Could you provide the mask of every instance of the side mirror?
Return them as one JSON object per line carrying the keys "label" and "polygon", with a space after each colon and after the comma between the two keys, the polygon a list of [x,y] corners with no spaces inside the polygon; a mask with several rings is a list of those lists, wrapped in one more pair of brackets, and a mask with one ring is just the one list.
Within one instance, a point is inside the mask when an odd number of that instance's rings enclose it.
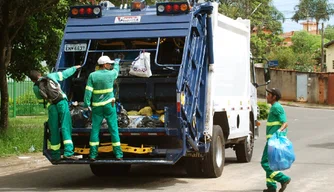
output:
{"label": "side mirror", "polygon": [[268,63],[266,65],[265,63],[264,70],[264,74],[265,84],[268,85],[269,84],[271,79],[270,76],[270,71]]}
{"label": "side mirror", "polygon": [[[265,83],[260,85],[255,82],[256,83],[253,83],[256,88],[263,86],[265,86],[269,84],[271,80],[270,73],[270,68],[268,67],[276,66],[278,65],[278,61],[270,61],[264,58],[261,58],[257,60],[264,61],[262,60],[268,61],[263,65],[264,73],[264,79]],[[253,66],[254,68],[254,64],[253,62]],[[254,77],[254,81],[256,80]]]}

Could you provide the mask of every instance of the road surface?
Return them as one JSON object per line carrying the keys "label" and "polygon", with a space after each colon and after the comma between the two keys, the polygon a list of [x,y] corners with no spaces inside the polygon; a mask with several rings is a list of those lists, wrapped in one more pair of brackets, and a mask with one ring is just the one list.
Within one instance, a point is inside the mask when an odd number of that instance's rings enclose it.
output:
{"label": "road surface", "polygon": [[[187,178],[185,172],[181,166],[134,166],[129,176],[125,177],[111,178],[100,178],[93,176],[87,165],[76,165],[68,166],[64,165],[48,166],[36,169],[4,176],[0,176],[0,191],[118,191],[182,191],[193,192],[197,191],[220,192],[261,192],[265,187],[265,174],[260,165],[261,156],[265,141],[264,121],[261,126],[260,137],[256,142],[256,146],[251,163],[241,164],[236,162],[235,155],[231,149],[226,150],[228,155],[223,174],[220,178],[214,179],[201,179]],[[334,110],[322,110],[302,108],[285,107],[287,113],[289,126],[289,138],[293,141],[296,154],[296,160],[291,169],[284,172],[293,178],[286,191],[289,192],[334,192],[333,182],[334,168],[334,129],[333,122]]]}

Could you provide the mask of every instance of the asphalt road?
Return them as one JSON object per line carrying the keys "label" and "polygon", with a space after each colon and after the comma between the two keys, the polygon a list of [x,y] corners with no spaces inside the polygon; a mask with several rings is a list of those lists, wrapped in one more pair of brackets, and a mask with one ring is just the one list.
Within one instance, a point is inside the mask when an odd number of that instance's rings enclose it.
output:
{"label": "asphalt road", "polygon": [[[261,192],[265,187],[265,174],[260,165],[261,156],[265,141],[264,123],[262,123],[260,134],[260,138],[257,140],[252,162],[244,164],[237,163],[233,151],[228,149],[228,156],[223,174],[220,178],[214,179],[201,179],[187,178],[182,166],[134,166],[129,176],[125,177],[109,178],[98,178],[92,175],[88,166],[84,165],[76,165],[68,166],[64,165],[48,166],[36,169],[4,176],[0,176],[0,191],[118,191],[188,191],[237,192]],[[289,126],[289,138],[294,144],[296,155],[296,160],[291,169],[284,172],[293,178],[286,191],[289,192],[333,192],[334,174],[334,129],[333,122],[334,110],[322,110],[301,108],[285,107],[287,113]]]}

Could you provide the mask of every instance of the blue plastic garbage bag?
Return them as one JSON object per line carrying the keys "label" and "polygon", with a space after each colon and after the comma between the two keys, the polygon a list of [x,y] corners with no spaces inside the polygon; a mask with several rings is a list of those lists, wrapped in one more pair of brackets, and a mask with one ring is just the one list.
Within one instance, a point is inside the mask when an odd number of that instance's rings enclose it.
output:
{"label": "blue plastic garbage bag", "polygon": [[292,142],[285,136],[282,136],[278,133],[274,133],[270,139],[268,141],[268,159],[270,168],[274,171],[279,171],[289,169],[294,161],[295,161],[295,155]]}

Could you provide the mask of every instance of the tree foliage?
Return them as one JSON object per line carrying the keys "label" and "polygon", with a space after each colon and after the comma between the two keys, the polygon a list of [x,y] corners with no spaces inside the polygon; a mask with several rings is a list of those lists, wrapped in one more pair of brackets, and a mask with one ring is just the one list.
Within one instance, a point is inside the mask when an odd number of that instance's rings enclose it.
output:
{"label": "tree foliage", "polygon": [[42,61],[46,61],[47,65],[52,66],[55,64],[64,27],[66,21],[68,8],[76,0],[12,0],[8,1],[0,0],[0,83],[1,105],[1,109],[0,128],[5,129],[8,127],[8,97],[7,76],[8,76],[16,80],[22,80],[30,69],[42,69],[41,64]]}
{"label": "tree foliage", "polygon": [[253,33],[251,37],[251,48],[252,54],[256,57],[260,57],[270,52],[272,48],[281,43],[283,39],[279,36],[282,32],[282,25],[281,23],[284,19],[284,15],[276,9],[273,5],[271,0],[252,0],[254,1],[246,0],[222,0],[219,9],[220,13],[235,19],[239,17],[245,19],[251,19],[251,29]]}
{"label": "tree foliage", "polygon": [[[317,72],[319,69],[319,65],[321,61],[321,35],[312,35],[305,31],[299,31],[301,32],[296,32],[292,38],[292,43],[294,44],[290,47],[278,47],[274,48],[272,52],[268,55],[269,59],[277,59],[279,62],[279,68],[291,69],[294,70],[308,72],[314,71],[314,67],[317,66],[316,68]],[[330,40],[325,39],[324,42],[328,42]]]}
{"label": "tree foliage", "polygon": [[334,40],[334,25],[328,25],[325,29],[324,34],[325,38],[331,41]]}
{"label": "tree foliage", "polygon": [[297,22],[301,20],[305,20],[314,19],[316,22],[316,33],[318,34],[319,29],[318,28],[319,23],[321,20],[325,21],[329,20],[330,16],[334,14],[334,5],[328,2],[330,1],[327,0],[300,0],[300,2],[295,8],[295,13],[292,18],[293,20]]}

